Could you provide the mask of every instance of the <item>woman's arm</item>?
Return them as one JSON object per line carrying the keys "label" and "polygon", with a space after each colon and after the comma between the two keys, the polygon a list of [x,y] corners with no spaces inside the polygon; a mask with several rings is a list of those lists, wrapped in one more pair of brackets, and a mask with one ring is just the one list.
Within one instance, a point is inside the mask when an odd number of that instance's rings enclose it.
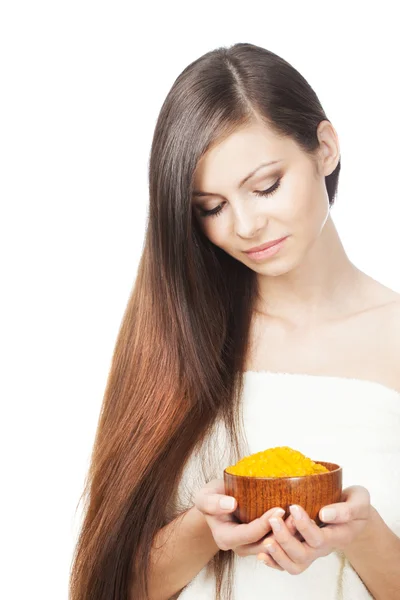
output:
{"label": "woman's arm", "polygon": [[347,547],[343,551],[352,566],[376,600],[398,600],[400,596],[400,539],[386,524],[375,508],[371,506],[371,519],[364,533]]}
{"label": "woman's arm", "polygon": [[219,550],[203,513],[194,506],[161,529],[156,535],[152,547],[150,562],[149,587],[150,600],[170,600],[199,573]]}

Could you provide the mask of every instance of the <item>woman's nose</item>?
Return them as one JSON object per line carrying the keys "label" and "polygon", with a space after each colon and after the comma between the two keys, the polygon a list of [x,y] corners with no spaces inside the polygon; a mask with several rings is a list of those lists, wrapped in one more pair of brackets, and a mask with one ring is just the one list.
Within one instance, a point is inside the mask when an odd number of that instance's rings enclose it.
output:
{"label": "woman's nose", "polygon": [[266,219],[259,216],[257,217],[253,215],[243,213],[235,216],[235,230],[237,235],[243,239],[250,240],[258,237],[259,233],[264,230],[267,224]]}

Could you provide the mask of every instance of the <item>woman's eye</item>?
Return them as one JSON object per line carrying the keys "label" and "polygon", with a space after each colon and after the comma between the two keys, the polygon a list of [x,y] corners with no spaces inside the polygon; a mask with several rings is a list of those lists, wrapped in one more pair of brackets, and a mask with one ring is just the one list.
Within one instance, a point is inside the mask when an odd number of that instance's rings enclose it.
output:
{"label": "woman's eye", "polygon": [[223,204],[219,205],[215,208],[209,211],[199,208],[201,218],[202,217],[216,216],[221,212]]}
{"label": "woman's eye", "polygon": [[281,180],[281,178],[279,178],[273,185],[273,186],[265,190],[258,191],[254,191],[255,194],[259,196],[267,196],[271,195],[279,188]]}
{"label": "woman's eye", "polygon": [[[200,215],[202,218],[209,217],[213,217],[218,216],[221,212],[224,204],[220,204],[215,208],[209,211],[199,208]],[[280,186],[281,178],[279,178],[271,187],[265,190],[260,191],[256,190],[253,192],[258,196],[269,196],[273,194]]]}

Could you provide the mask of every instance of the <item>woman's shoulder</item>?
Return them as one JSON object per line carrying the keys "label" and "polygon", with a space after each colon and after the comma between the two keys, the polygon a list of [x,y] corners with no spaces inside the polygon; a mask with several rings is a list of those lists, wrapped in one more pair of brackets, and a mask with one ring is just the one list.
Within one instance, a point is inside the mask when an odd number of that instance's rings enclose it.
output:
{"label": "woman's shoulder", "polygon": [[376,310],[376,318],[379,320],[384,320],[388,326],[395,328],[399,331],[400,326],[400,322],[399,318],[400,314],[400,293],[390,288],[379,282],[374,281],[374,293],[376,300],[372,306],[372,310]]}
{"label": "woman's shoulder", "polygon": [[358,286],[361,291],[357,295],[358,310],[355,312],[361,315],[366,315],[372,322],[378,320],[379,322],[384,321],[398,326],[398,318],[400,311],[400,293],[378,281],[366,274],[362,273],[361,283],[358,283]]}
{"label": "woman's shoulder", "polygon": [[[378,345],[383,339],[386,347],[382,347],[382,359],[388,361],[388,365],[393,375],[396,384],[396,388],[400,390],[400,293],[387,287],[382,284],[378,284],[381,288],[382,302],[377,306],[373,317],[375,324],[375,332],[377,332],[376,341]],[[379,336],[379,332],[383,332],[383,336]]]}
{"label": "woman's shoulder", "polygon": [[360,283],[358,284],[361,290],[363,290],[362,296],[368,304],[379,306],[379,305],[386,306],[395,306],[396,304],[400,304],[400,293],[397,291],[387,286],[366,273],[359,271],[361,278],[359,278]]}
{"label": "woman's shoulder", "polygon": [[387,329],[389,336],[390,341],[394,344],[394,349],[398,350],[399,363],[398,366],[400,372],[400,294],[394,292],[393,298],[388,302],[386,306],[386,310],[384,311]]}
{"label": "woman's shoulder", "polygon": [[344,349],[339,358],[339,363],[345,360],[351,365],[356,363],[356,378],[361,373],[363,379],[367,375],[392,388],[400,391],[400,293],[367,275],[363,273],[354,287],[354,292],[357,299],[354,312],[342,321],[340,330],[344,340],[348,339],[348,353]]}

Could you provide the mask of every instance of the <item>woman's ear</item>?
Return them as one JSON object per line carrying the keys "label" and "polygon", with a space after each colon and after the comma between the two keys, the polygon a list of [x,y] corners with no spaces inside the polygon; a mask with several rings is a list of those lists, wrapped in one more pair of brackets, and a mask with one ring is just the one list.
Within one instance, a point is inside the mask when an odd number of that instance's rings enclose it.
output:
{"label": "woman's ear", "polygon": [[334,171],[340,159],[340,148],[338,136],[336,130],[328,120],[324,120],[319,123],[317,130],[317,134],[320,146],[319,151],[319,166],[321,174],[328,176]]}

